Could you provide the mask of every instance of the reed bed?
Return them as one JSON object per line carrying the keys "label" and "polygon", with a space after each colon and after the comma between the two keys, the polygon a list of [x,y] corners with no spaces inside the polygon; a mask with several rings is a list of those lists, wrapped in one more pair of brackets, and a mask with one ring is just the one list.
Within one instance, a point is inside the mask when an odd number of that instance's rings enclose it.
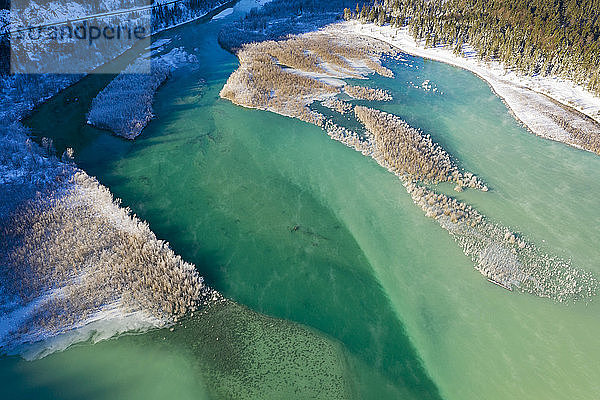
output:
{"label": "reed bed", "polygon": [[205,303],[216,294],[205,286],[193,265],[185,262],[170,249],[168,244],[156,238],[147,225],[126,209],[120,207],[108,190],[83,172],[75,169],[73,173],[61,179],[65,180],[49,192],[23,204],[1,223],[0,262],[1,268],[0,292],[19,307],[31,308],[27,317],[10,332],[10,339],[4,343],[18,343],[33,342],[81,327],[107,313],[125,318],[135,316],[147,321],[150,326],[164,326]]}
{"label": "reed bed", "polygon": [[357,118],[366,128],[373,140],[367,140],[338,126],[307,106],[316,100],[321,100],[323,105],[343,114],[349,112],[352,105],[335,97],[342,90],[353,98],[368,100],[390,101],[392,97],[386,90],[335,83],[323,78],[360,77],[377,71],[384,76],[393,76],[392,72],[381,65],[380,60],[384,55],[397,55],[392,48],[382,42],[359,37],[349,38],[320,31],[293,37],[280,41],[268,41],[246,45],[237,53],[241,65],[229,78],[219,95],[239,105],[268,110],[284,115],[295,117],[322,127],[331,137],[375,158],[384,166],[394,173],[427,182],[435,183],[450,181],[456,183],[457,190],[467,187],[487,190],[486,186],[472,173],[462,174],[454,164],[447,153],[427,135],[423,134],[395,116],[365,107],[355,107],[354,111]]}
{"label": "reed bed", "polygon": [[437,220],[441,226],[451,234],[467,256],[471,258],[476,269],[483,275],[509,289],[517,288],[518,290],[542,297],[547,297],[559,302],[589,299],[598,293],[599,281],[591,274],[574,267],[567,261],[545,253],[521,236],[507,228],[489,221],[481,214],[470,206],[445,195],[436,193],[429,189],[407,180],[404,185],[415,203],[424,211],[426,216]]}
{"label": "reed bed", "polygon": [[133,139],[138,136],[153,116],[152,104],[155,91],[169,77],[170,69],[166,64],[159,62],[152,62],[150,74],[135,71],[141,71],[147,61],[141,59],[127,67],[126,72],[120,74],[103,89],[93,100],[88,116],[88,123],[99,128],[111,131],[117,135],[129,139]]}
{"label": "reed bed", "polygon": [[354,107],[353,105],[349,103],[334,97],[331,97],[321,102],[322,105],[343,115],[352,112]]}
{"label": "reed bed", "polygon": [[[394,76],[393,72],[389,69],[381,64],[377,59],[371,57],[365,59],[365,64],[367,68],[372,69],[376,73],[384,77],[393,78]],[[385,53],[393,57],[398,58],[399,54],[396,50],[387,52]]]}
{"label": "reed bed", "polygon": [[373,152],[373,147],[369,137],[363,138],[355,132],[336,124],[330,120],[326,120],[323,127],[324,129],[331,138],[340,142],[360,152],[366,156],[372,156]]}

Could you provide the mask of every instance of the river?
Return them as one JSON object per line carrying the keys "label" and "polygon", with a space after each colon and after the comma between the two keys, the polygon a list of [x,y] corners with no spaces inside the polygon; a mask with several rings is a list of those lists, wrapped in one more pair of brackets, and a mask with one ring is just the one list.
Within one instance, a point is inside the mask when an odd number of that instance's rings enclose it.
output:
{"label": "river", "polygon": [[[254,1],[243,0],[224,18],[188,24],[159,34],[155,39],[171,38],[168,48],[183,47],[198,58],[198,65],[177,70],[155,96],[155,118],[133,143],[84,124],[89,104],[111,77],[91,75],[44,104],[26,121],[34,136],[51,136],[58,150],[73,146],[77,164],[109,188],[181,256],[196,265],[206,282],[230,300],[177,324],[173,332],[167,329],[78,345],[32,362],[9,356],[0,359],[0,383],[8,398],[173,398],[218,399],[245,398],[510,399],[593,399],[600,391],[600,307],[597,302],[566,304],[506,290],[487,282],[444,230],[415,206],[397,178],[366,157],[330,139],[321,129],[303,122],[263,111],[244,109],[218,97],[220,89],[237,65],[237,58],[219,47],[215,37],[224,24],[247,11]],[[370,105],[395,114],[428,133],[459,161],[460,166],[478,175],[490,186],[491,192],[469,190],[458,194],[442,184],[441,190],[476,207],[489,218],[522,233],[546,252],[571,260],[578,267],[599,275],[600,210],[600,159],[596,155],[536,137],[520,126],[486,84],[468,71],[406,55],[403,61],[387,61],[396,78],[373,77],[369,83],[391,91],[394,101]],[[422,83],[427,80],[437,91],[425,90]]]}

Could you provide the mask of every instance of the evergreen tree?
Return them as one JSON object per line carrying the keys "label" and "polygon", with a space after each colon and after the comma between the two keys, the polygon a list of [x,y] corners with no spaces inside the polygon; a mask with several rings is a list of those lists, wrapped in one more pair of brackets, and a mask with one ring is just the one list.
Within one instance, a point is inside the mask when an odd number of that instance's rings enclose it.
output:
{"label": "evergreen tree", "polygon": [[415,38],[424,39],[427,46],[446,45],[459,55],[465,42],[475,48],[482,59],[496,59],[503,62],[509,67],[527,74],[553,74],[562,76],[577,83],[587,85],[592,92],[600,94],[600,0],[383,0],[364,7],[353,16],[363,22],[371,22],[381,25],[388,23],[396,27],[407,26]]}

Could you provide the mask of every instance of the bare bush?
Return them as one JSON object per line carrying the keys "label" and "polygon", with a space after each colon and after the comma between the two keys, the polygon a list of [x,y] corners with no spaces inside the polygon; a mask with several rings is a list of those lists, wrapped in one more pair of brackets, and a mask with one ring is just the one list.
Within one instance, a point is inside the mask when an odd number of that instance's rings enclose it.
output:
{"label": "bare bush", "polygon": [[147,66],[148,60],[142,57],[130,65],[103,89],[93,100],[88,116],[88,123],[102,129],[109,130],[120,136],[129,139],[133,139],[138,136],[153,116],[152,104],[155,92],[168,77],[173,69],[180,64],[194,60],[180,48],[175,48],[168,54],[151,60],[150,67],[150,73],[143,72]]}
{"label": "bare bush", "polygon": [[355,99],[359,99],[373,101],[389,101],[393,99],[391,95],[388,91],[383,89],[358,86],[346,85],[343,90],[347,94]]}
{"label": "bare bush", "polygon": [[425,212],[427,217],[433,218],[455,238],[465,254],[473,260],[476,269],[490,280],[510,290],[515,287],[522,291],[543,297],[547,297],[559,302],[588,299],[597,294],[599,282],[593,275],[573,267],[568,261],[544,253],[533,244],[507,228],[489,221],[472,207],[445,195],[436,193],[411,181],[405,181],[404,185],[416,204]]}
{"label": "bare bush", "polygon": [[329,136],[333,139],[345,144],[345,145],[358,151],[367,156],[372,156],[373,152],[373,146],[369,137],[365,138],[361,138],[357,133],[334,123],[330,120],[327,120],[323,127]]}
{"label": "bare bush", "polygon": [[345,114],[350,113],[353,109],[353,105],[349,103],[334,97],[332,97],[323,101],[321,104],[326,107],[336,111],[341,114]]}
{"label": "bare bush", "polygon": [[128,72],[120,74],[103,90],[93,99],[91,108],[88,114],[88,123],[102,129],[109,130],[122,137],[129,139],[133,139],[138,136],[153,116],[152,105],[154,92],[167,78],[169,74],[169,68],[161,63],[152,63],[151,74],[137,73],[130,72],[139,66],[139,62],[128,67]]}

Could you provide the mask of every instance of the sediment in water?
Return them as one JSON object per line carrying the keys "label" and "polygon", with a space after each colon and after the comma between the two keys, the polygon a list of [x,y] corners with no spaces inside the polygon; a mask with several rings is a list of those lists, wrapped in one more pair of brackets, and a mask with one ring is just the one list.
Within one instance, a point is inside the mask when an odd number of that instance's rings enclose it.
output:
{"label": "sediment in water", "polygon": [[[264,316],[231,301],[226,300],[211,304],[202,315],[184,319],[185,328],[174,327],[190,332],[187,336],[175,333],[170,341],[183,341],[182,346],[188,347],[196,359],[201,360],[211,368],[202,368],[201,372],[210,388],[218,398],[237,399],[279,398],[284,399],[355,399],[356,384],[347,373],[349,366],[340,342],[328,339],[322,335],[292,322]],[[153,334],[159,336],[160,330]]]}

